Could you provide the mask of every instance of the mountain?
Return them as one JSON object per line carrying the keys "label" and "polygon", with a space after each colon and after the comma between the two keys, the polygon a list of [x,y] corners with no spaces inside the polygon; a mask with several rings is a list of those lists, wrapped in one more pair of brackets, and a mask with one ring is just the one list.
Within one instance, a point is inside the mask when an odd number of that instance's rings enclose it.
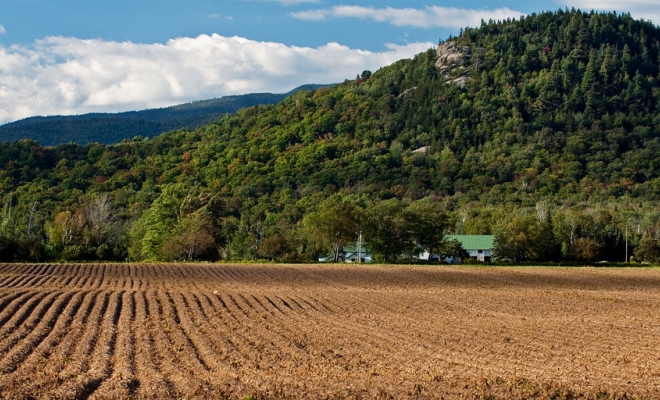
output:
{"label": "mountain", "polygon": [[[626,226],[630,227],[633,246],[645,237],[660,239],[660,96],[660,28],[627,15],[561,10],[526,16],[519,20],[484,22],[480,27],[466,29],[435,48],[372,73],[365,70],[359,77],[328,88],[299,92],[276,104],[246,108],[204,126],[177,130],[148,139],[137,139],[113,145],[61,145],[50,149],[30,140],[0,144],[0,190],[6,202],[6,224],[17,238],[36,231],[41,241],[63,259],[83,258],[84,239],[67,246],[55,240],[65,226],[93,226],[86,216],[99,198],[108,200],[115,209],[114,257],[154,258],[192,232],[202,232],[231,258],[257,258],[260,244],[269,239],[271,248],[288,249],[301,259],[311,259],[329,247],[308,234],[313,221],[345,221],[350,230],[365,229],[365,242],[378,243],[366,234],[370,222],[388,221],[379,230],[407,221],[406,207],[438,206],[448,214],[444,232],[497,235],[507,229],[529,242],[518,242],[514,259],[614,260],[623,258]],[[339,206],[337,195],[366,213],[354,215]],[[535,256],[521,256],[521,251],[534,251]],[[553,245],[541,251],[538,243]]]}
{"label": "mountain", "polygon": [[118,143],[125,139],[136,137],[152,137],[168,131],[184,128],[196,128],[210,123],[219,119],[226,114],[232,114],[243,108],[264,104],[274,104],[302,90],[313,90],[332,85],[318,85],[311,84],[301,86],[287,93],[281,94],[261,93],[227,96],[215,99],[198,101],[164,108],[118,113],[94,113],[72,116],[31,117],[0,126],[0,141],[14,141],[22,139],[33,139],[46,146],[54,146],[64,143],[76,143],[82,145],[94,142],[105,144]]}

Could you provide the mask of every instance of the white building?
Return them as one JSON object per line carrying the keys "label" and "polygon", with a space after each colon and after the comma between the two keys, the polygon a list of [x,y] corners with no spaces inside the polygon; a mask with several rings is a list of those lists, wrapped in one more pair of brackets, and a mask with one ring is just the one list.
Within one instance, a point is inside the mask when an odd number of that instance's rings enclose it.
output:
{"label": "white building", "polygon": [[494,247],[494,235],[448,235],[446,240],[458,240],[462,245],[465,250],[469,253],[470,257],[483,262],[492,260],[491,259]]}

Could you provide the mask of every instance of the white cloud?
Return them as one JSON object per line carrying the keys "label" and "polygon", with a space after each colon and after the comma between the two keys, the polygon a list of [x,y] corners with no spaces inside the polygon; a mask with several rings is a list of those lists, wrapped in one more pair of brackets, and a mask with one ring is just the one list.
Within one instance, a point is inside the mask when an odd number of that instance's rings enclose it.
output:
{"label": "white cloud", "polygon": [[223,19],[231,21],[233,20],[233,17],[231,16],[224,16],[221,14],[213,13],[208,15],[209,18],[218,19],[222,18]]}
{"label": "white cloud", "polygon": [[491,10],[485,9],[466,9],[451,7],[430,6],[422,9],[410,8],[379,8],[356,6],[335,6],[331,8],[296,12],[289,14],[294,18],[305,20],[318,21],[333,18],[348,18],[369,19],[379,22],[386,22],[396,26],[408,26],[420,28],[431,28],[435,27],[458,28],[469,26],[479,26],[482,20],[503,20],[509,18],[517,18],[525,14],[505,7]]}
{"label": "white cloud", "polygon": [[2,34],[6,33],[6,30],[4,26],[0,24],[0,34]]}
{"label": "white cloud", "polygon": [[278,43],[254,41],[239,37],[225,37],[216,34],[189,38],[177,38],[162,44],[141,44],[57,37],[51,37],[37,41],[31,46],[0,47],[0,124],[34,115],[75,114],[90,112],[131,110],[166,106],[183,102],[232,94],[256,92],[285,92],[301,84],[341,82],[366,69],[375,70],[403,58],[408,58],[433,46],[433,43],[414,43],[406,45],[389,45],[385,51],[375,52],[352,49],[333,42],[316,48],[288,46]]}
{"label": "white cloud", "polygon": [[651,20],[656,24],[660,24],[660,0],[558,0],[559,3],[570,7],[580,8],[584,11],[594,10],[603,11],[616,11],[619,13],[630,12],[632,17],[645,20]]}

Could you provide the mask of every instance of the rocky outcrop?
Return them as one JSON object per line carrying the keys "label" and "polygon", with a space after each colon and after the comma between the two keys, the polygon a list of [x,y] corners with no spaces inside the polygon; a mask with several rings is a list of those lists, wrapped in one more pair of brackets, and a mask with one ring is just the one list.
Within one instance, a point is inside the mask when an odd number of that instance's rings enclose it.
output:
{"label": "rocky outcrop", "polygon": [[413,87],[405,90],[405,91],[398,95],[398,98],[406,97],[410,97],[411,96],[413,91],[417,89],[417,87],[415,86]]}
{"label": "rocky outcrop", "polygon": [[458,46],[453,42],[446,42],[446,43],[439,45],[436,51],[438,58],[436,65],[438,68],[446,64],[446,63],[454,67],[462,65],[465,60],[470,58],[472,53],[471,47],[467,46]]}
{"label": "rocky outcrop", "polygon": [[[451,41],[439,45],[436,51],[438,57],[436,64],[445,80],[445,84],[456,84],[464,88],[471,79],[463,69],[463,64],[467,61],[471,61],[473,56],[473,49],[469,46],[458,46],[455,42]],[[485,49],[481,48],[476,48],[476,56],[480,58],[485,54]],[[461,76],[457,77],[457,74],[450,74],[454,70],[462,71]],[[478,58],[476,61],[478,64]]]}
{"label": "rocky outcrop", "polygon": [[450,84],[456,84],[461,87],[465,87],[471,79],[471,77],[467,76],[462,76],[456,79],[452,79],[445,81],[445,83]]}

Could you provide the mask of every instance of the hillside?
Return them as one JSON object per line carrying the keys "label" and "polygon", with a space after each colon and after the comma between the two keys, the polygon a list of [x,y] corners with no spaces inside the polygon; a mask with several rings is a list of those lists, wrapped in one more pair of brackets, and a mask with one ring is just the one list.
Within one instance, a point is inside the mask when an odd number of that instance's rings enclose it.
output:
{"label": "hillside", "polygon": [[195,128],[216,121],[226,114],[232,114],[243,108],[264,104],[274,104],[301,90],[314,90],[329,85],[304,85],[283,94],[261,93],[227,96],[209,100],[205,100],[163,108],[119,113],[95,113],[72,116],[31,117],[0,126],[0,141],[7,142],[23,139],[33,139],[45,146],[54,146],[64,143],[76,143],[82,145],[94,142],[105,144],[118,143],[125,139],[130,139],[137,136],[149,138],[165,132],[183,128]]}
{"label": "hillside", "polygon": [[[505,257],[514,260],[615,260],[623,258],[625,226],[631,227],[631,244],[660,237],[660,210],[656,204],[660,189],[660,87],[658,63],[660,55],[660,30],[650,23],[633,20],[630,16],[559,10],[508,21],[483,23],[481,27],[466,29],[426,52],[330,88],[300,92],[275,105],[248,108],[204,126],[111,145],[41,147],[32,141],[0,144],[0,188],[14,213],[9,226],[18,227],[14,237],[37,235],[49,250],[72,258],[89,256],[89,210],[102,197],[113,206],[114,225],[102,242],[116,258],[169,258],[163,251],[174,247],[195,229],[206,234],[214,254],[234,258],[265,257],[262,242],[289,255],[289,259],[313,259],[330,248],[327,240],[322,242],[309,230],[328,220],[349,221],[353,235],[359,228],[373,234],[368,241],[377,247],[377,236],[388,229],[400,229],[379,243],[394,242],[410,215],[428,215],[429,205],[448,219],[434,231],[507,235],[528,240],[515,245],[527,252]],[[80,226],[79,238],[69,244],[56,237],[70,224]],[[390,260],[400,254],[397,250],[381,256]]]}

